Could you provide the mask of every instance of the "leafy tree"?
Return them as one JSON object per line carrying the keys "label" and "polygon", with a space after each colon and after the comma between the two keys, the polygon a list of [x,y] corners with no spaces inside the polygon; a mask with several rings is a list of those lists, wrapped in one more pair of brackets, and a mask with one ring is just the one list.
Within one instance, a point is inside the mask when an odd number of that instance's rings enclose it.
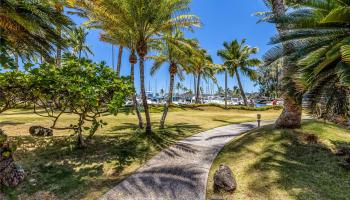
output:
{"label": "leafy tree", "polygon": [[224,45],[224,50],[219,50],[217,54],[223,59],[224,65],[226,69],[232,78],[235,74],[236,75],[239,87],[240,87],[241,95],[244,101],[244,105],[248,105],[247,99],[244,92],[240,77],[239,71],[241,72],[253,80],[257,78],[257,74],[255,70],[250,67],[252,67],[260,65],[260,59],[250,58],[251,54],[255,54],[258,52],[258,48],[254,47],[255,48],[245,45],[246,40],[244,38],[240,43],[236,40],[229,42],[224,42],[223,47]]}
{"label": "leafy tree", "polygon": [[73,54],[79,58],[83,57],[82,56],[82,53],[84,53],[87,58],[89,54],[94,55],[92,51],[88,45],[86,43],[86,38],[88,34],[88,32],[82,27],[78,27],[68,31],[68,41],[69,45],[72,49]]}
{"label": "leafy tree", "polygon": [[[79,59],[69,54],[65,54],[62,61],[62,68],[57,68],[51,64],[44,64],[30,71],[30,85],[33,95],[34,109],[35,113],[44,116],[53,118],[54,120],[52,128],[56,128],[56,122],[64,113],[74,114],[78,116],[78,121],[69,127],[62,127],[74,130],[77,137],[77,147],[83,147],[86,145],[83,136],[84,130],[89,132],[88,138],[92,138],[98,128],[105,124],[99,117],[104,113],[110,112],[116,115],[119,108],[123,106],[127,97],[132,94],[132,87],[128,78],[117,79],[117,74],[103,63],[96,64],[91,61],[84,58]],[[37,107],[43,108],[46,112],[45,116],[37,112]]]}

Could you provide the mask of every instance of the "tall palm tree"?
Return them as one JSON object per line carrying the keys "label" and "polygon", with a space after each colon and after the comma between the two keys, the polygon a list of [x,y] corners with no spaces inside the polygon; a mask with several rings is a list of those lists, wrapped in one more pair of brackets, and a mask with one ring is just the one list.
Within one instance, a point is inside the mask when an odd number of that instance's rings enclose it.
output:
{"label": "tall palm tree", "polygon": [[184,34],[178,30],[173,33],[168,35],[169,36],[164,37],[163,42],[159,43],[157,47],[159,54],[155,56],[148,57],[155,60],[151,70],[152,75],[161,68],[161,66],[166,62],[169,66],[170,81],[168,97],[167,101],[165,105],[162,117],[160,121],[160,128],[164,128],[164,126],[168,111],[173,99],[173,94],[175,78],[176,74],[182,81],[183,79],[183,71],[189,71],[189,66],[188,59],[186,59],[190,56],[190,52],[194,50],[195,46],[197,45],[197,41],[184,38]]}
{"label": "tall palm tree", "polygon": [[[281,62],[283,62],[282,75],[282,90],[286,91],[282,95],[284,102],[284,108],[281,114],[275,123],[275,128],[298,128],[301,126],[301,122],[302,108],[301,104],[302,100],[302,96],[297,90],[297,86],[293,80],[296,79],[296,71],[295,63],[291,57],[285,56],[290,52],[294,51],[294,44],[290,42],[284,42],[280,48],[281,50],[281,54],[285,58],[281,58]],[[287,9],[287,4],[292,4],[299,1],[273,0],[265,0],[266,5],[271,9],[271,15],[266,18],[266,20],[273,21],[279,20],[285,17]],[[280,37],[287,33],[288,26],[285,24],[276,23],[276,28]],[[264,61],[269,64],[270,62],[269,58]],[[268,52],[266,57],[271,57],[270,56],[271,52]]]}
{"label": "tall palm tree", "polygon": [[248,105],[247,99],[244,92],[239,72],[241,72],[253,80],[257,78],[257,74],[255,70],[250,67],[252,67],[260,65],[260,59],[250,58],[251,54],[255,54],[258,52],[258,48],[255,47],[253,48],[245,44],[246,40],[244,38],[240,43],[236,40],[229,42],[223,42],[224,49],[218,51],[218,55],[223,59],[224,65],[232,78],[235,74],[236,76],[241,93],[243,99],[246,106]]}
{"label": "tall palm tree", "polygon": [[[293,77],[292,81],[296,83],[296,88],[300,94],[307,92],[307,99],[313,107],[319,102],[328,99],[326,105],[331,105],[336,102],[337,97],[341,96],[338,91],[347,92],[341,86],[349,88],[350,79],[349,60],[350,50],[349,46],[350,36],[350,30],[347,23],[350,16],[349,11],[350,2],[346,1],[326,0],[317,0],[313,1],[302,1],[287,15],[280,16],[274,21],[278,27],[284,27],[284,33],[272,39],[272,43],[280,43],[285,46],[285,44],[294,44],[294,49],[284,48],[283,52],[277,48],[272,49],[267,56],[268,62],[274,62],[274,60],[282,58],[287,58],[294,61],[298,65],[297,70],[298,77]],[[295,73],[294,68],[285,68],[286,73]],[[284,120],[279,119],[278,123],[283,124]],[[331,90],[329,85],[333,85]]]}
{"label": "tall palm tree", "polygon": [[22,60],[29,59],[34,59],[41,56],[48,58],[51,56],[56,46],[67,47],[64,40],[55,27],[60,26],[65,29],[69,29],[74,23],[67,17],[53,8],[45,1],[34,1],[6,0],[2,0],[0,4],[0,46],[3,47],[1,51],[6,51],[10,54],[19,56]]}
{"label": "tall palm tree", "polygon": [[79,58],[81,58],[83,52],[85,55],[86,56],[90,55],[88,54],[94,55],[92,51],[88,45],[86,44],[86,40],[88,33],[83,27],[77,27],[68,32],[68,41],[69,45],[72,49],[73,54],[74,54]]}
{"label": "tall palm tree", "polygon": [[[102,32],[100,36],[100,40],[106,42],[113,44],[123,44],[123,47],[128,47],[130,50],[129,60],[130,66],[130,77],[134,87],[135,89],[135,65],[137,62],[136,50],[135,49],[136,44],[133,36],[131,32],[129,31],[121,31],[121,32],[117,30],[110,30],[107,32]],[[144,124],[137,100],[136,94],[136,90],[132,96],[133,105],[133,109],[136,110],[136,114],[138,118],[139,126],[140,130],[144,128]],[[109,25],[111,24],[106,24]]]}

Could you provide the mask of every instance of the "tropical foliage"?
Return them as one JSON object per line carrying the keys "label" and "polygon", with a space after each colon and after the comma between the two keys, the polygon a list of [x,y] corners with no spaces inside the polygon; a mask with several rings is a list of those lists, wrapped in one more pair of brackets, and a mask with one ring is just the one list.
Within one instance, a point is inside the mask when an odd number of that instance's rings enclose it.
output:
{"label": "tropical foliage", "polygon": [[[309,104],[309,108],[314,111],[321,107],[316,105],[318,103],[322,104],[322,110],[325,112],[338,103],[334,98],[339,95],[340,90],[346,97],[348,92],[350,80],[349,61],[350,49],[348,46],[350,39],[350,30],[347,25],[349,17],[349,8],[350,2],[345,1],[327,0],[316,0],[314,1],[303,1],[296,5],[299,7],[293,9],[287,14],[272,21],[282,26],[288,27],[288,31],[272,39],[273,44],[287,43],[292,44],[294,48],[289,51],[283,51],[281,47],[277,46],[268,53],[265,59],[267,62],[271,63],[279,59],[288,57],[289,60],[296,62],[298,67],[293,78],[298,90],[301,94],[305,93]],[[329,89],[329,85],[333,85],[337,88],[344,88],[333,90],[330,94]],[[339,107],[347,108],[346,104]]]}
{"label": "tropical foliage", "polygon": [[55,27],[59,26],[63,29],[69,29],[73,22],[67,17],[60,12],[57,12],[47,1],[39,0],[24,1],[20,0],[2,0],[0,6],[0,43],[2,55],[5,51],[10,55],[22,57],[22,60],[35,59],[39,57],[44,57],[45,59],[49,59],[54,51],[56,46],[59,45],[65,48],[67,45]]}
{"label": "tropical foliage", "polygon": [[[81,0],[73,2],[84,10],[80,15],[90,17],[89,25],[99,27],[106,29],[108,34],[115,31],[121,38],[126,37],[133,39],[132,45],[133,44],[138,55],[139,55],[140,73],[140,85],[142,100],[146,118],[146,132],[149,133],[152,131],[150,117],[144,83],[145,77],[144,67],[145,57],[148,53],[153,42],[163,38],[165,34],[171,31],[175,28],[184,28],[191,29],[195,26],[199,26],[200,23],[198,17],[188,14],[190,0],[167,0],[163,1],[153,0],[130,0],[126,1],[122,0],[107,0],[87,1]],[[111,26],[113,30],[109,31]]]}
{"label": "tropical foliage", "polygon": [[72,50],[72,53],[79,58],[81,58],[83,53],[87,58],[90,53],[90,55],[94,55],[92,51],[88,45],[86,43],[88,33],[85,28],[81,27],[76,27],[78,28],[74,28],[68,32],[67,38],[69,46]]}
{"label": "tropical foliage", "polygon": [[162,65],[167,63],[170,76],[169,90],[167,100],[160,123],[160,127],[164,128],[166,117],[169,109],[169,105],[172,103],[175,80],[176,75],[182,81],[184,78],[183,72],[190,72],[194,70],[191,67],[190,62],[188,58],[191,56],[191,52],[197,51],[197,41],[184,38],[184,34],[180,31],[178,29],[175,33],[167,35],[163,38],[162,42],[158,44],[155,48],[159,52],[158,55],[148,57],[155,61],[151,69],[151,73],[152,75],[161,68]]}

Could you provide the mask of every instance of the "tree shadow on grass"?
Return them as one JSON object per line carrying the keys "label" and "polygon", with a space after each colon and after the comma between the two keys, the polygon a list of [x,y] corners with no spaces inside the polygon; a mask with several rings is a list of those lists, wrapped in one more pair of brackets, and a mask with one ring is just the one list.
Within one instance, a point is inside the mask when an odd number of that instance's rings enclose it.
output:
{"label": "tree shadow on grass", "polygon": [[19,122],[7,121],[4,121],[0,122],[0,127],[12,125],[11,126],[21,125],[22,124],[26,124],[23,122]]}
{"label": "tree shadow on grass", "polygon": [[[187,124],[180,123],[168,127],[163,130],[156,130],[151,134],[147,134],[138,131],[129,133],[106,136],[96,135],[86,149],[75,149],[75,137],[58,137],[40,138],[29,136],[9,137],[13,142],[17,143],[19,148],[16,153],[16,161],[23,166],[27,174],[25,181],[18,187],[14,189],[6,188],[0,189],[12,198],[14,198],[20,194],[32,194],[39,191],[48,191],[60,198],[67,199],[78,199],[83,197],[92,190],[94,191],[105,190],[112,187],[128,175],[123,172],[124,168],[135,162],[143,163],[157,151],[162,150],[172,145],[183,151],[195,151],[185,144],[180,144],[174,145],[178,139],[186,136],[186,131],[194,131],[200,129],[199,127]],[[167,153],[177,156],[175,151],[170,151]],[[108,175],[108,171],[113,171],[113,175]]]}
{"label": "tree shadow on grass", "polygon": [[331,150],[321,143],[309,143],[303,140],[303,133],[298,131],[286,130],[280,130],[273,132],[267,128],[258,134],[253,133],[242,137],[238,142],[236,149],[244,148],[261,137],[266,137],[273,141],[272,143],[263,147],[259,153],[255,152],[257,157],[257,161],[247,169],[246,174],[252,174],[249,189],[258,196],[263,199],[273,199],[278,198],[273,191],[275,187],[287,192],[289,196],[299,199],[335,199],[350,199],[350,172],[339,166],[340,158],[334,155]]}

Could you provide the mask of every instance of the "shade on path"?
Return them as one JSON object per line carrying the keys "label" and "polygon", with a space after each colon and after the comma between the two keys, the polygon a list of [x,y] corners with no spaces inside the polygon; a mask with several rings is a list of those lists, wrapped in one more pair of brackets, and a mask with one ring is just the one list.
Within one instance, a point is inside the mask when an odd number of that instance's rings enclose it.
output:
{"label": "shade on path", "polygon": [[[127,178],[101,197],[101,200],[205,200],[206,188],[209,170],[213,161],[221,149],[231,140],[236,136],[241,134],[256,127],[256,123],[251,122],[247,123],[235,124],[217,128],[197,134],[180,141],[156,155],[143,166],[133,174]],[[264,122],[263,124],[272,123],[270,122]]]}

